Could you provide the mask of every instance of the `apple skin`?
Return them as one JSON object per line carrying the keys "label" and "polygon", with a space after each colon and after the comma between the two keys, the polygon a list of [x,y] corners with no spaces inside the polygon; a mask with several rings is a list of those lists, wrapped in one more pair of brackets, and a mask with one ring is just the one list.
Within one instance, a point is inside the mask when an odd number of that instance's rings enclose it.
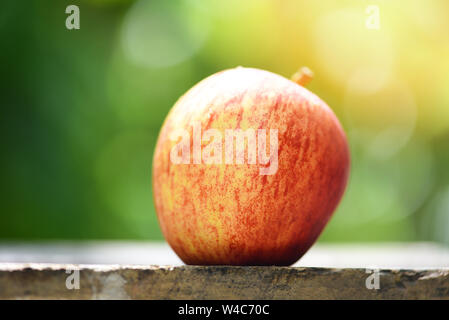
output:
{"label": "apple skin", "polygon": [[[153,159],[153,184],[154,200],[160,226],[167,241],[176,253],[186,264],[199,265],[290,265],[297,261],[313,244],[327,223],[343,195],[349,174],[350,158],[346,136],[338,120],[327,104],[308,90],[296,83],[276,74],[258,69],[238,67],[216,73],[198,83],[178,100],[166,118],[159,135]],[[170,161],[170,151],[177,142],[170,138],[174,131],[185,128],[191,135],[193,122],[200,122],[203,131],[212,128],[220,130],[240,128],[244,130],[249,128],[278,129],[278,171],[272,175],[259,175],[259,165],[249,164],[175,164]]]}

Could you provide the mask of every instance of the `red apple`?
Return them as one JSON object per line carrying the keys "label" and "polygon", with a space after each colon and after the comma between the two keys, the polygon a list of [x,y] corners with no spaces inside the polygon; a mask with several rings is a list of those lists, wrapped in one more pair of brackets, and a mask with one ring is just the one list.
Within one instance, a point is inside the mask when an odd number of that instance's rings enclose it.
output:
{"label": "red apple", "polygon": [[219,72],[199,82],[178,100],[165,120],[158,139],[153,162],[153,187],[156,210],[163,234],[175,252],[187,264],[208,265],[290,265],[299,259],[316,240],[337,206],[345,190],[349,171],[349,152],[346,136],[338,120],[326,103],[301,85],[308,74],[301,73],[295,82],[267,71],[239,67]]}

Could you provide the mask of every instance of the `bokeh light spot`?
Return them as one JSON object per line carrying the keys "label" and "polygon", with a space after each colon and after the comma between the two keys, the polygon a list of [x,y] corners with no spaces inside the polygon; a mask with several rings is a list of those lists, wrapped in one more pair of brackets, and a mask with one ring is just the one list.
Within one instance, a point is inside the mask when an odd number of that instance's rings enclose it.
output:
{"label": "bokeh light spot", "polygon": [[343,9],[326,14],[317,20],[315,27],[315,52],[324,72],[330,76],[334,81],[341,83],[346,83],[351,76],[359,70],[367,68],[379,70],[377,73],[387,75],[391,72],[395,57],[395,52],[393,46],[391,36],[386,32],[387,28],[383,27],[379,30],[374,31],[366,28],[365,23],[366,16],[363,10],[349,9]]}
{"label": "bokeh light spot", "polygon": [[353,87],[350,82],[346,90],[344,101],[344,109],[347,123],[350,123],[352,130],[356,130],[358,135],[362,136],[364,140],[364,148],[370,152],[373,157],[382,158],[387,158],[393,155],[406,145],[413,133],[415,128],[417,113],[415,102],[412,92],[405,84],[398,80],[394,80],[375,92],[369,93],[358,90],[359,86]]}
{"label": "bokeh light spot", "polygon": [[152,68],[157,67],[167,67],[181,62],[189,58],[201,48],[208,35],[209,25],[206,14],[195,6],[190,5],[190,1],[166,1],[162,2],[144,1],[142,0],[135,3],[128,12],[124,20],[122,34],[122,45],[127,57],[136,64]]}

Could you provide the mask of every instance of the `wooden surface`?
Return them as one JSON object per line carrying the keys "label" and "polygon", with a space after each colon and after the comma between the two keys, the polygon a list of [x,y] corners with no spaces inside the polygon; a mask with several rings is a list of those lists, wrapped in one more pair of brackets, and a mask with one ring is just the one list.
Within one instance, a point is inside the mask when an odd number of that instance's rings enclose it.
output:
{"label": "wooden surface", "polygon": [[[184,266],[165,244],[120,242],[70,243],[65,242],[34,245],[9,243],[0,245],[0,299],[33,299],[37,298],[78,299],[285,299],[449,299],[449,250],[433,244],[333,245],[316,245],[294,267],[240,267],[212,266],[208,267]],[[76,272],[79,276],[79,290],[74,287]],[[373,287],[374,273],[378,280],[378,288]]]}

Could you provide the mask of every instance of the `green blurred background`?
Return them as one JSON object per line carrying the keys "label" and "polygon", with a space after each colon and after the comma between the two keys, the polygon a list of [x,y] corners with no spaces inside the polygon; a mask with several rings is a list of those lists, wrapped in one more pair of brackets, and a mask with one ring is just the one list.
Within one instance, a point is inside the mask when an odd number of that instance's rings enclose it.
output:
{"label": "green blurred background", "polygon": [[[151,179],[151,161],[157,134],[166,115],[178,97],[203,78],[220,70],[240,65],[265,69],[288,77],[304,64],[314,71],[315,77],[308,87],[328,103],[340,119],[349,137],[352,156],[352,169],[349,185],[342,203],[319,241],[436,241],[449,244],[449,2],[445,0],[399,1],[368,1],[226,0],[116,1],[99,0],[83,1],[3,0],[0,6],[1,169],[0,238],[6,240],[77,239],[162,239],[152,200]],[[80,30],[67,30],[65,7],[71,4],[80,6]],[[379,10],[380,23],[376,29],[371,27],[372,5]]]}

